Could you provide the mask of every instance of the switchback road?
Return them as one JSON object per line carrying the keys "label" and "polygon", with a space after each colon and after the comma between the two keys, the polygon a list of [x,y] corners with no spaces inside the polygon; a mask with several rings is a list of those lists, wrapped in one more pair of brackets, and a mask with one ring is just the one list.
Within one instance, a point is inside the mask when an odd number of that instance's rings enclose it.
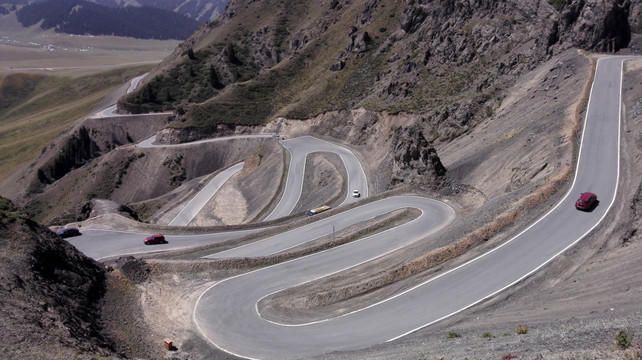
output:
{"label": "switchback road", "polygon": [[[216,346],[230,353],[247,358],[280,359],[307,357],[335,351],[360,349],[399,338],[470,307],[524,279],[583,238],[601,222],[612,205],[616,195],[619,172],[619,141],[622,67],[623,59],[612,57],[599,60],[597,67],[584,126],[576,174],[572,187],[560,202],[543,217],[516,236],[497,248],[463,265],[434,277],[416,287],[386,300],[340,317],[312,323],[292,325],[274,323],[261,317],[257,304],[260,299],[274,293],[356,265],[392,250],[389,244],[410,236],[407,225],[348,245],[227,279],[213,286],[201,295],[194,312],[194,320],[204,335]],[[597,193],[601,203],[591,212],[577,211],[574,206],[575,199],[585,190]],[[408,199],[398,198],[399,203],[392,206],[410,206],[422,209],[424,215],[411,223],[418,224],[441,216],[441,222],[432,231],[449,222],[444,213],[432,212],[418,204],[401,204]],[[267,252],[265,244],[257,244],[257,254]],[[243,251],[244,256],[252,256],[248,245]],[[328,226],[334,221],[328,218]],[[428,224],[419,227],[428,228]]]}
{"label": "switchback road", "polygon": [[[335,351],[359,349],[397,339],[472,306],[523,280],[582,239],[602,221],[613,203],[617,190],[619,167],[620,94],[623,58],[609,57],[598,61],[585,121],[576,172],[572,187],[556,206],[543,217],[516,236],[497,248],[461,266],[442,273],[411,289],[386,300],[339,317],[306,324],[280,324],[264,319],[259,312],[257,302],[265,296],[354,266],[387,253],[447,226],[454,216],[452,209],[444,203],[415,196],[400,196],[370,203],[318,221],[311,226],[289,232],[225,253],[214,254],[210,257],[241,256],[255,256],[272,253],[330,233],[333,226],[345,226],[394,209],[411,207],[422,210],[422,216],[407,224],[343,246],[227,279],[211,287],[200,296],[193,314],[194,321],[203,334],[212,344],[229,353],[248,358],[274,359],[303,358]],[[135,240],[142,252],[142,238],[140,234],[102,233],[86,231],[87,235],[69,240],[93,258],[132,252],[128,245]],[[596,192],[601,203],[590,213],[575,210],[574,202],[582,191]],[[287,193],[300,194],[300,186],[293,181],[303,175],[293,170],[287,178],[293,180]],[[214,237],[241,236],[237,233],[203,235],[202,241],[217,241]],[[201,241],[199,237],[175,238],[182,244]],[[288,150],[295,156],[297,143],[293,140]],[[93,238],[92,242],[79,245],[85,237]],[[140,146],[153,146],[151,140]],[[278,206],[286,213],[289,206]],[[350,187],[361,186],[351,183]]]}

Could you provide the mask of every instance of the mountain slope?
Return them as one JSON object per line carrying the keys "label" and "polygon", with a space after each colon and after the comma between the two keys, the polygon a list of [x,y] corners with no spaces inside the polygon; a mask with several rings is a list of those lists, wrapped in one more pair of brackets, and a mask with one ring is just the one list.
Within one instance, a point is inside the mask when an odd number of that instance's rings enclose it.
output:
{"label": "mountain slope", "polygon": [[72,246],[44,227],[29,219],[23,211],[4,198],[0,198],[0,231],[3,235],[0,239],[0,272],[2,279],[0,286],[0,310],[3,315],[0,319],[0,326],[4,335],[2,357],[6,359],[44,358],[75,358],[95,356],[114,356],[101,332],[100,319],[96,316],[105,288],[105,272],[96,262],[86,257]]}
{"label": "mountain slope", "polygon": [[[252,131],[257,125],[280,131],[277,118],[284,118],[328,122],[315,127],[322,134],[355,146],[369,144],[378,150],[370,160],[377,191],[385,191],[401,183],[444,186],[444,173],[461,174],[461,169],[438,170],[439,157],[435,149],[471,133],[482,121],[496,121],[495,115],[511,97],[508,89],[523,75],[574,46],[597,50],[625,47],[635,34],[626,31],[629,18],[635,19],[642,9],[627,2],[594,0],[555,7],[547,2],[485,0],[465,3],[450,1],[350,1],[254,1],[234,0],[220,19],[202,27],[153,70],[137,92],[119,100],[120,107],[133,112],[176,110],[156,139],[162,142],[181,142],[240,131]],[[73,213],[78,206],[64,191],[57,195],[49,192],[69,185],[48,185],[33,171],[24,182],[45,190],[38,194],[26,192],[22,203],[38,214],[45,214],[44,203],[36,199],[55,199],[61,213]],[[565,69],[559,76],[570,76],[572,69]],[[133,141],[125,137],[117,143],[122,144]],[[606,19],[619,19],[612,27]],[[128,159],[119,159],[121,164],[130,164]],[[103,139],[91,139],[101,144]],[[134,188],[143,184],[128,184]]]}
{"label": "mountain slope", "polygon": [[[201,0],[137,0],[132,3],[142,6],[148,6],[171,11],[182,14],[197,21],[202,23],[212,21],[219,17],[223,12],[229,0],[211,0],[207,1]],[[105,2],[114,1],[112,2],[123,3],[122,1],[114,0],[102,0]]]}
{"label": "mountain slope", "polygon": [[362,108],[375,111],[420,113],[436,128],[430,138],[449,139],[468,130],[498,107],[500,92],[512,84],[519,75],[533,69],[551,56],[571,47],[600,51],[625,49],[632,37],[628,19],[635,19],[629,2],[617,0],[562,3],[556,7],[545,1],[406,1],[260,1],[235,0],[230,2],[224,17],[201,29],[183,44],[159,67],[141,90],[120,102],[122,108],[135,112],[177,109],[179,115],[173,127],[198,127],[207,136],[217,124],[262,124],[277,117],[307,119],[328,111]]}

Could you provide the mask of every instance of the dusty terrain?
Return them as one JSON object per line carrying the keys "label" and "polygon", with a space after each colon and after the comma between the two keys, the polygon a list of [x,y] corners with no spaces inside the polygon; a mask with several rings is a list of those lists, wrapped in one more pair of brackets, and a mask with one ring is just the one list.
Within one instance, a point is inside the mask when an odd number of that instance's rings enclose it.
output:
{"label": "dusty terrain", "polygon": [[[642,250],[637,232],[640,210],[639,180],[642,175],[642,165],[637,161],[642,151],[642,134],[638,131],[642,123],[642,62],[629,65],[624,87],[625,114],[622,135],[623,148],[619,196],[610,214],[598,228],[575,247],[520,284],[479,305],[394,342],[355,352],[323,355],[319,359],[509,359],[637,359],[641,350],[642,314],[639,305],[642,287],[640,255]],[[311,296],[329,284],[341,289],[377,280],[377,273],[395,268],[416,257],[419,251],[427,251],[452,242],[489,223],[500,214],[520,209],[519,216],[490,234],[486,242],[460,257],[441,264],[439,268],[453,266],[507,239],[543,213],[564,195],[569,184],[582,109],[593,65],[586,56],[566,54],[567,58],[551,60],[549,67],[528,75],[520,85],[510,90],[496,116],[505,120],[481,125],[471,133],[466,146],[452,145],[439,150],[448,169],[463,181],[452,183],[452,191],[441,195],[454,203],[460,219],[437,238],[428,239],[410,248],[355,269],[352,273],[339,276],[305,289],[297,297]],[[117,265],[109,277],[112,286],[107,295],[103,315],[122,352],[131,357],[156,358],[165,356],[180,359],[233,359],[230,355],[218,351],[199,336],[192,323],[191,312],[200,292],[224,277],[261,265],[261,260],[244,264],[175,260],[147,258],[138,269],[125,271]],[[426,269],[386,287],[353,298],[342,298],[339,292],[334,303],[318,304],[314,317],[333,313],[335,307],[356,307],[423,279],[437,269]],[[613,339],[616,331],[625,329],[632,337],[633,346],[627,350],[616,349]],[[313,120],[306,124],[292,122],[283,128],[294,134],[316,125]],[[304,314],[291,305],[295,298],[284,297],[274,300],[289,308],[290,315]],[[177,349],[169,353],[161,348],[164,336],[172,338]],[[544,194],[525,205],[517,200],[531,192]],[[362,158],[371,159],[367,146],[352,145]],[[543,115],[557,117],[559,121],[539,121]],[[519,324],[527,327],[527,334],[516,334]],[[463,156],[483,152],[479,157]]]}

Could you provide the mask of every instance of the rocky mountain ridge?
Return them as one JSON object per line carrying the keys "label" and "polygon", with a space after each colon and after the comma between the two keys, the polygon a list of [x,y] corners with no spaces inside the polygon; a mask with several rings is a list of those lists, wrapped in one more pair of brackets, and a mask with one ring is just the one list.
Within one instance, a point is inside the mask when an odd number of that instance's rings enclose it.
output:
{"label": "rocky mountain ridge", "polygon": [[[308,127],[313,134],[330,137],[354,146],[369,144],[381,148],[380,156],[371,159],[376,191],[384,191],[401,184],[421,184],[430,188],[446,183],[436,149],[468,133],[482,121],[491,120],[508,95],[507,89],[522,76],[556,55],[575,47],[593,51],[638,51],[640,42],[641,4],[624,0],[555,2],[518,0],[420,1],[255,1],[233,0],[220,19],[203,27],[183,43],[146,78],[137,92],[119,100],[120,108],[134,111],[173,110],[173,114],[165,124],[156,120],[142,132],[137,120],[129,129],[121,128],[115,138],[101,125],[90,132],[92,141],[103,148],[95,156],[106,154],[115,146],[135,142],[157,130],[157,141],[164,143],[186,142],[216,136],[263,131],[292,132],[290,122],[279,123],[278,119],[327,121]],[[44,192],[26,193],[22,202],[36,213],[41,213],[42,200],[54,196],[62,214],[71,214],[81,207],[70,195],[49,193],[66,186],[48,186],[34,170],[24,181],[32,188]],[[117,159],[118,155],[105,157],[110,178],[120,179],[138,159]],[[188,168],[185,175],[172,188],[204,172]],[[109,194],[86,189],[88,197],[99,196],[114,200]],[[41,157],[58,156],[59,152],[52,149]],[[383,139],[379,135],[393,132],[399,135]],[[411,140],[417,148],[407,149]],[[569,77],[571,72],[554,76]]]}
{"label": "rocky mountain ridge", "polygon": [[[484,119],[491,117],[506,95],[504,91],[522,75],[569,48],[601,52],[635,51],[639,48],[641,7],[638,3],[622,0],[604,1],[509,1],[487,0],[453,1],[323,1],[303,6],[298,2],[260,2],[233,0],[219,21],[194,34],[156,69],[139,92],[121,100],[119,106],[130,111],[159,110],[176,110],[176,115],[163,132],[166,138],[183,139],[182,133],[188,133],[190,139],[210,137],[237,127],[262,125],[278,117],[306,120],[328,112],[361,109],[376,112],[415,114],[420,121],[419,130],[431,145],[447,142],[468,132]],[[175,93],[174,86],[186,89]]]}
{"label": "rocky mountain ridge", "polygon": [[[296,23],[286,8],[295,3],[283,2],[276,22],[249,36],[257,42],[219,43],[220,58],[207,58],[207,37],[222,27],[236,25],[239,16],[254,8],[253,19],[269,17],[261,2],[233,1],[223,19],[187,41],[155,71],[169,77],[175,67],[190,95],[216,94],[198,104],[182,98],[169,125],[164,118],[130,118],[85,122],[91,142],[100,148],[87,163],[63,175],[26,202],[46,213],[48,224],[76,220],[71,213],[90,197],[111,197],[121,203],[158,196],[236,161],[262,157],[243,141],[202,150],[215,155],[214,164],[201,156],[190,157],[190,150],[141,150],[130,145],[156,132],[168,143],[236,133],[275,132],[290,136],[310,133],[365,151],[363,162],[369,166],[374,192],[379,193],[404,183],[414,190],[444,186],[444,173],[457,180],[484,171],[497,189],[466,193],[459,205],[467,215],[476,215],[469,208],[492,201],[482,215],[464,217],[470,229],[485,223],[510,195],[519,198],[531,187],[551,179],[547,175],[571,163],[572,134],[564,132],[571,99],[556,103],[565,96],[579,97],[590,73],[590,59],[566,50],[584,43],[589,50],[602,51],[618,44],[619,31],[603,25],[627,12],[631,37],[629,48],[635,52],[640,4],[626,1],[574,1],[555,6],[547,1],[471,1],[407,1],[395,3],[382,1],[321,1],[309,4],[310,12]],[[633,200],[618,204],[623,214],[630,208],[631,218],[614,213],[612,225],[625,234],[602,231],[574,253],[569,253],[516,290],[471,310],[472,315],[445,322],[401,341],[356,353],[328,355],[333,358],[425,358],[424,351],[454,358],[497,358],[516,353],[536,357],[553,352],[551,359],[578,358],[576,351],[607,348],[623,311],[639,320],[636,298],[639,236],[634,230],[639,222],[639,185]],[[2,214],[0,224],[17,238],[0,240],[3,250],[2,275],[11,279],[1,287],[10,314],[2,328],[14,329],[9,358],[22,358],[47,343],[64,355],[110,356],[113,352],[96,333],[99,327],[90,316],[104,273],[94,262],[81,257],[46,229],[28,220],[5,224]],[[157,340],[141,335],[144,318],[124,326],[140,299],[127,302],[115,304],[123,311],[112,325],[114,338],[130,345],[126,358],[164,351]],[[149,282],[145,260],[129,263],[138,277],[122,286],[161,297],[177,290],[192,294],[186,284],[196,278],[193,273],[167,270],[164,281]],[[254,110],[268,104],[270,113],[256,125],[194,120],[193,113],[221,106],[231,111],[247,104]],[[520,108],[554,114],[527,119],[528,125],[497,127],[485,134],[479,127],[498,122],[515,123],[517,112],[507,114],[510,101],[542,105]],[[210,343],[199,346],[199,335],[186,335],[177,358],[229,358],[230,354],[215,354]],[[434,149],[447,147],[453,140],[479,146],[473,158],[444,161]],[[491,157],[512,148],[507,157],[538,158],[512,167]],[[630,281],[616,282],[600,296],[597,305],[590,302],[594,290],[625,273]],[[524,317],[531,328],[529,337],[505,336]],[[146,308],[164,332],[175,314],[165,316],[152,306]],[[574,316],[586,317],[600,323],[588,334]],[[60,148],[52,144],[41,156],[54,162]],[[498,168],[506,166],[513,177],[500,182]],[[338,44],[321,59],[323,41]],[[462,332],[463,339],[444,339],[450,330]],[[189,302],[185,301],[187,327],[192,326]],[[258,94],[267,87],[272,95],[263,100]],[[300,69],[290,64],[307,60],[309,65]],[[630,181],[638,182],[639,169],[633,169]],[[640,144],[639,136],[632,132],[623,134]],[[559,327],[560,319],[569,316],[566,330]],[[521,90],[508,85],[528,80]],[[408,260],[422,251],[407,250]],[[182,185],[168,183],[185,175]],[[206,92],[196,80],[211,84]],[[250,56],[246,50],[256,47],[261,50]],[[324,33],[316,52],[310,50]],[[85,294],[68,300],[69,292]],[[611,349],[601,358],[615,358]],[[327,16],[313,18],[316,9]],[[535,143],[552,150],[547,155]],[[603,326],[606,315],[615,319]],[[494,153],[488,149],[491,143],[498,147]],[[603,257],[590,258],[592,250]],[[255,115],[241,111],[234,116]],[[544,336],[547,327],[555,335]],[[379,264],[364,264],[380,270]]]}
{"label": "rocky mountain ridge", "polygon": [[[297,1],[280,6],[274,2],[231,1],[221,20],[199,31],[178,48],[177,51],[155,70],[148,87],[120,103],[125,108],[135,108],[134,104],[178,110],[177,121],[204,129],[215,127],[217,123],[236,124],[230,115],[215,108],[231,106],[231,99],[238,103],[258,101],[234,85],[245,81],[245,87],[254,87],[254,96],[263,94],[268,100],[257,99],[261,104],[271,104],[269,111],[261,111],[251,121],[264,123],[278,116],[306,119],[326,111],[366,108],[367,110],[422,113],[440,127],[440,136],[447,138],[459,132],[451,128],[474,126],[475,119],[498,105],[491,99],[513,82],[517,76],[531,70],[553,55],[572,47],[589,51],[618,51],[630,46],[632,31],[639,31],[639,24],[632,27],[628,22],[638,22],[641,5],[627,1],[575,1],[564,3],[546,1],[402,1],[389,3],[381,1],[323,1],[303,7]],[[153,101],[139,94],[154,89],[159,94],[163,92],[162,77],[172,76],[181,87],[185,81],[194,85],[191,93],[172,94],[164,99],[155,96]],[[194,83],[194,78],[171,73],[191,62],[190,71],[209,73],[210,84]],[[304,92],[293,102],[292,96],[281,95],[276,90],[294,94],[296,88]],[[304,106],[311,104],[306,94],[323,104],[307,110]],[[298,19],[297,9],[309,9],[304,11],[308,19]],[[354,95],[340,102],[336,94]],[[275,81],[272,76],[286,76],[285,82]],[[256,94],[264,86],[274,91]],[[210,95],[195,97],[196,91]],[[213,110],[206,117],[201,110]],[[314,69],[301,71],[303,66]],[[333,83],[332,77],[340,79]]]}
{"label": "rocky mountain ridge", "polygon": [[28,4],[20,8],[16,12],[17,19],[25,28],[37,25],[44,30],[52,29],[57,32],[78,35],[111,36],[130,37],[146,39],[185,39],[197,29],[200,24],[196,21],[181,14],[155,7],[128,7],[118,8],[108,7],[82,0],[59,0]]}

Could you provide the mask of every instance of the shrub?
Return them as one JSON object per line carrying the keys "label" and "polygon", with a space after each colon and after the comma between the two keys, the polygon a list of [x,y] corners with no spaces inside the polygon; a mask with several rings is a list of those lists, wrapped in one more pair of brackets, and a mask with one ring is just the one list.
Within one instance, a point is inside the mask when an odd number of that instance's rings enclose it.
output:
{"label": "shrub", "polygon": [[566,1],[564,0],[548,0],[549,4],[551,4],[556,10],[560,11],[564,6]]}
{"label": "shrub", "polygon": [[519,357],[516,355],[512,355],[514,354],[506,353],[508,354],[504,354],[501,359],[503,360],[507,360],[516,359]]}
{"label": "shrub", "polygon": [[459,333],[452,331],[448,333],[447,338],[451,339],[452,338],[459,338],[462,336]]}
{"label": "shrub", "polygon": [[480,336],[483,338],[491,338],[494,336],[489,332],[485,332]]}
{"label": "shrub", "polygon": [[619,329],[614,336],[614,342],[616,347],[623,350],[629,348],[631,345],[631,337],[628,333],[626,329]]}
{"label": "shrub", "polygon": [[518,325],[515,330],[516,333],[519,334],[527,334],[528,332],[528,327],[524,325]]}

